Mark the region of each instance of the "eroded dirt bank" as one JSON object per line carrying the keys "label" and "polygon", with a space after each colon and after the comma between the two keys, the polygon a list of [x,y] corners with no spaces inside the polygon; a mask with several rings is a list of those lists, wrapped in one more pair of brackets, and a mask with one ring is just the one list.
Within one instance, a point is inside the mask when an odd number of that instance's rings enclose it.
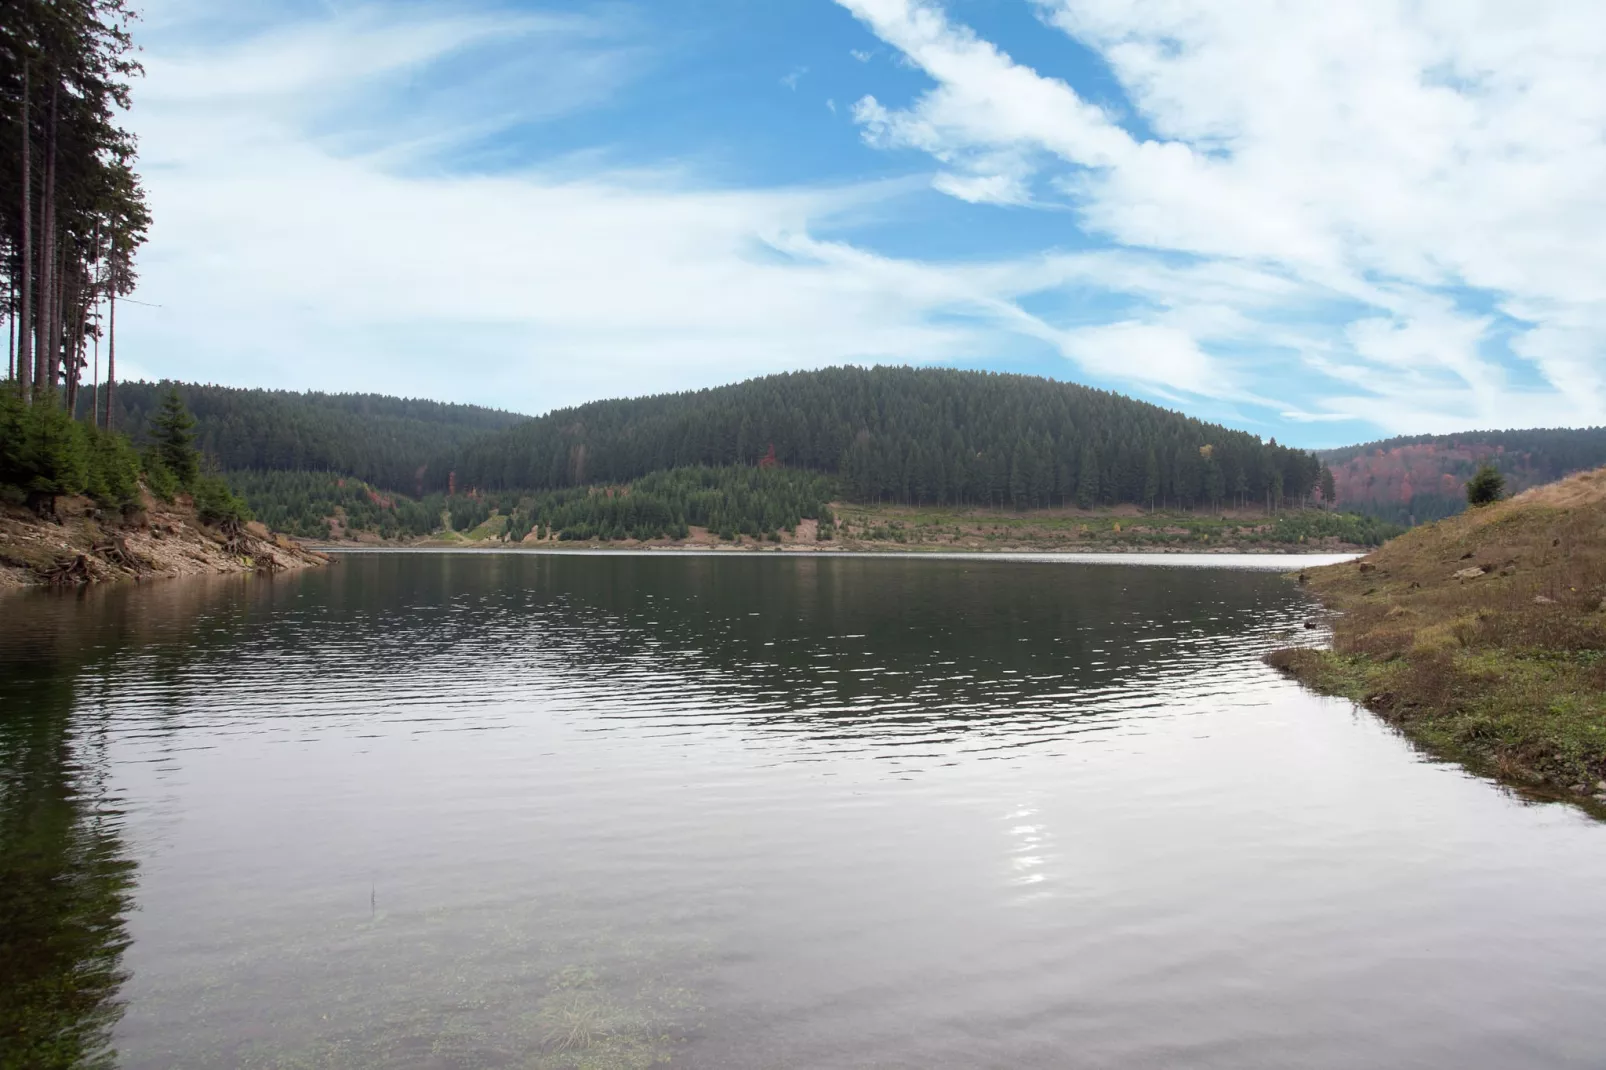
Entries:
{"label": "eroded dirt bank", "polygon": [[215,527],[201,524],[185,495],[168,505],[145,495],[142,508],[127,514],[100,510],[86,498],[59,498],[54,517],[42,517],[22,506],[0,505],[0,589],[53,585],[71,586],[91,583],[206,574],[283,571],[327,564],[330,558],[256,523]]}

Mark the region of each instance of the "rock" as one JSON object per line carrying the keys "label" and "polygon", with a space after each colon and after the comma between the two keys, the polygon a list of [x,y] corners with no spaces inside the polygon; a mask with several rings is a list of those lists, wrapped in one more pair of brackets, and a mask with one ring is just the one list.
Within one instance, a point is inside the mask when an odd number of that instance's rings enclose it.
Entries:
{"label": "rock", "polygon": [[1582,782],[1571,786],[1569,790],[1575,793],[1582,794],[1587,793],[1589,789]]}
{"label": "rock", "polygon": [[1367,562],[1363,561],[1358,564],[1358,570],[1363,573],[1374,571],[1376,566]]}
{"label": "rock", "polygon": [[1537,605],[1548,605],[1555,604],[1555,599],[1542,595],[1536,595],[1533,599],[1533,603]]}
{"label": "rock", "polygon": [[1463,580],[1480,577],[1485,574],[1486,570],[1483,566],[1474,566],[1454,572],[1453,577],[1459,580]]}
{"label": "rock", "polygon": [[1598,792],[1606,793],[1606,780],[1602,780],[1597,783],[1596,787]]}

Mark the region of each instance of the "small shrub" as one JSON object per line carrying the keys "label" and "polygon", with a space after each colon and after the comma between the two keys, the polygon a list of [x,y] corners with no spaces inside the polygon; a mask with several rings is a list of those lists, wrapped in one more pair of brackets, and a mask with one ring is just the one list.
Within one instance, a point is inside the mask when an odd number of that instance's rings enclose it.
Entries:
{"label": "small shrub", "polygon": [[121,435],[89,427],[87,431],[89,464],[86,485],[86,492],[102,505],[110,507],[126,507],[135,502],[139,494],[140,460],[127,438]]}
{"label": "small shrub", "polygon": [[179,480],[164,462],[161,455],[155,448],[147,447],[141,457],[141,467],[146,484],[152,493],[161,500],[168,503],[173,502],[180,488]]}
{"label": "small shrub", "polygon": [[1466,485],[1466,495],[1469,506],[1480,507],[1492,504],[1500,500],[1504,490],[1504,478],[1498,470],[1491,465],[1486,463],[1480,467]]}
{"label": "small shrub", "polygon": [[223,478],[214,475],[196,477],[193,494],[197,515],[202,522],[209,525],[242,524],[252,519],[252,515],[244,500],[234,495]]}

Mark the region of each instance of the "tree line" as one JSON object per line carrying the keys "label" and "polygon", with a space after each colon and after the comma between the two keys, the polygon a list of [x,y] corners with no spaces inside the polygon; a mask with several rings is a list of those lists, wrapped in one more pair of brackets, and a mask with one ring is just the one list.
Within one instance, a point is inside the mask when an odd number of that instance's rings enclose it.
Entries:
{"label": "tree line", "polygon": [[820,521],[822,536],[829,539],[832,521],[828,503],[838,491],[831,478],[797,470],[749,467],[692,467],[652,473],[628,484],[547,490],[429,495],[420,499],[381,490],[361,480],[326,473],[242,471],[228,474],[229,485],[269,527],[305,537],[328,539],[337,533],[332,517],[344,533],[367,532],[386,538],[427,536],[445,530],[470,533],[495,520],[486,536],[519,543],[528,535],[561,541],[684,539],[692,526],[704,527],[726,539],[770,539],[794,530],[805,519]]}
{"label": "tree line", "polygon": [[1504,486],[1514,493],[1562,478],[1572,473],[1606,465],[1606,428],[1583,428],[1470,432],[1451,435],[1405,436],[1319,453],[1336,477],[1336,496],[1341,506],[1407,525],[1434,521],[1457,513],[1466,507],[1466,485],[1485,464],[1498,472]]}
{"label": "tree line", "polygon": [[197,446],[224,471],[331,472],[419,498],[428,490],[421,481],[428,470],[450,473],[453,457],[460,448],[487,433],[511,427],[529,417],[486,408],[372,394],[334,394],[162,382],[132,382],[119,386],[116,405],[118,426],[142,428],[170,391],[177,391],[196,418]]}
{"label": "tree line", "polygon": [[172,504],[181,493],[189,496],[200,520],[212,524],[240,524],[252,518],[249,508],[208,465],[195,444],[194,421],[177,392],[168,392],[161,407],[150,415],[143,450],[137,452],[126,435],[73,419],[63,408],[39,402],[29,405],[17,391],[0,390],[0,501],[27,505],[43,516],[53,515],[58,497],[84,494],[109,511],[132,514],[141,508],[141,484],[157,499]]}
{"label": "tree line", "polygon": [[1260,504],[1270,507],[1310,501],[1322,486],[1322,466],[1314,455],[1116,394],[1069,383],[1021,375],[908,367],[838,368],[770,376],[710,390],[597,402],[556,412],[466,444],[449,468],[429,471],[426,481],[433,488],[544,489],[629,481],[654,471],[693,466],[752,465],[762,461],[840,476],[844,492],[855,500],[1029,508],[1127,503],[1187,509]]}
{"label": "tree line", "polygon": [[0,139],[7,164],[0,172],[0,271],[4,271],[3,305],[8,325],[8,379],[24,405],[53,405],[75,412],[84,375],[98,361],[100,338],[107,340],[106,392],[93,420],[111,428],[115,368],[115,299],[132,291],[136,280],[132,256],[144,240],[150,221],[140,180],[134,169],[135,138],[118,123],[118,113],[129,106],[129,80],[140,72],[127,26],[134,17],[125,0],[0,0]]}

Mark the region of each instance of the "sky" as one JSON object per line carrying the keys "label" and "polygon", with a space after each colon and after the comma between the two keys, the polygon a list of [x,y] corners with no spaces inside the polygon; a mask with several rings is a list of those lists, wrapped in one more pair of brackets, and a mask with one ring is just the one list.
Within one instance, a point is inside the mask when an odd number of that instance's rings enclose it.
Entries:
{"label": "sky", "polygon": [[1319,448],[1403,433],[1606,424],[1606,5],[1595,2],[1178,0],[486,0],[251,0],[148,0],[136,32],[145,68],[130,113],[155,222],[139,260],[140,288],[119,310],[119,374],[301,390],[370,391],[480,404],[535,414],[597,398],[699,388],[776,372],[841,364],[910,363],[1033,373],[1121,392],[1288,443]]}

